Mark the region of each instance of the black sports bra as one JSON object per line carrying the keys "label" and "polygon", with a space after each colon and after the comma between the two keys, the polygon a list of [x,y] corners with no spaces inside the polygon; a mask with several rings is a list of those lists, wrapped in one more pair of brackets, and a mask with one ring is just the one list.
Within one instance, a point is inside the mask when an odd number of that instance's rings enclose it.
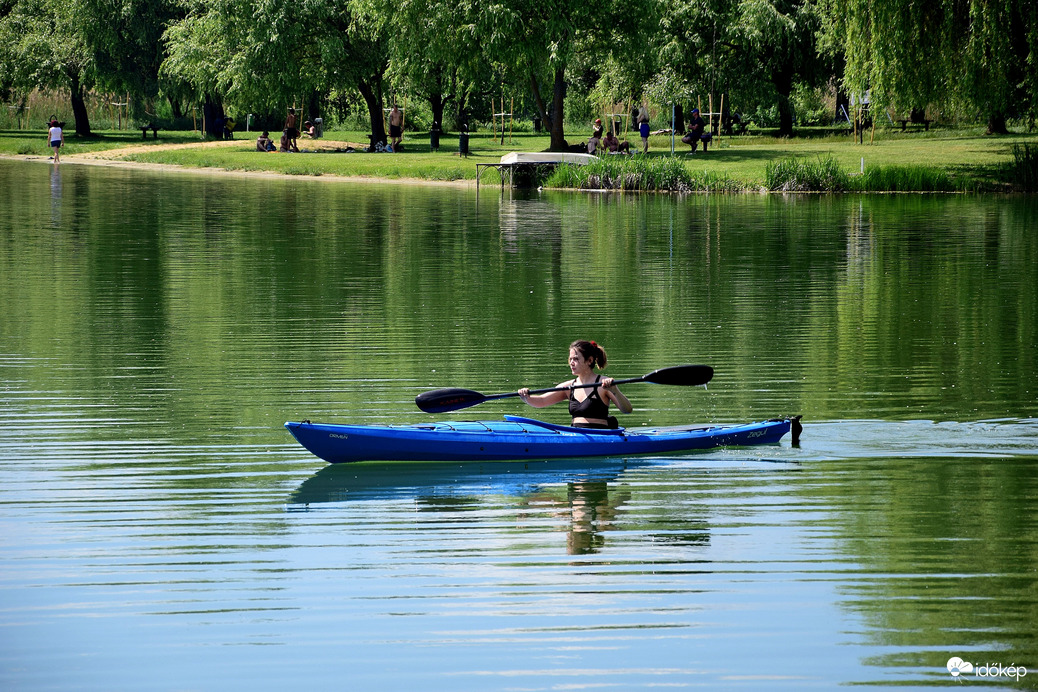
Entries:
{"label": "black sports bra", "polygon": [[[589,419],[597,419],[604,420],[608,419],[608,403],[601,398],[597,384],[589,393],[583,401],[577,401],[574,396],[575,390],[570,390],[569,397],[569,412],[572,417],[581,417]],[[599,374],[596,379],[596,383],[602,378]]]}

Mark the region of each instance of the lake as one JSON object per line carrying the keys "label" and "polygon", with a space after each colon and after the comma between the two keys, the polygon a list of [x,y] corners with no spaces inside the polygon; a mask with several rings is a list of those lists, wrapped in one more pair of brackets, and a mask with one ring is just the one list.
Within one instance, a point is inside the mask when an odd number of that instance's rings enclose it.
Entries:
{"label": "lake", "polygon": [[[690,688],[827,689],[835,686],[1033,688],[1038,676],[1038,198],[1031,196],[669,196],[518,191],[231,176],[0,161],[0,637],[0,688],[7,690],[209,690],[213,689],[514,690]],[[496,394],[568,380],[567,344],[592,338],[608,349],[608,375],[634,378],[662,366],[705,362],[716,369],[708,388],[626,384],[635,411],[620,421],[628,427],[747,421],[803,413],[802,443],[662,457],[527,462],[327,465],[298,446],[283,427],[285,421],[400,423],[434,420],[414,407],[414,396],[431,388],[463,387]],[[469,420],[515,414],[566,423],[565,406],[536,410],[508,398],[437,418]]]}

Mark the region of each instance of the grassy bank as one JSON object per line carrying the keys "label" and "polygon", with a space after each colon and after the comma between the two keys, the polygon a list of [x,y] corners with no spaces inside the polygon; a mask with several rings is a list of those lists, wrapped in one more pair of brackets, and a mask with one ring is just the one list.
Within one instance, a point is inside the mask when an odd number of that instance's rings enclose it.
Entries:
{"label": "grassy bank", "polygon": [[[1033,178],[1033,152],[1038,151],[1038,135],[987,136],[980,130],[943,130],[899,132],[893,129],[877,131],[874,141],[859,144],[848,135],[821,131],[793,139],[753,136],[730,137],[715,141],[707,153],[688,154],[688,147],[677,142],[672,157],[670,136],[652,136],[649,154],[629,157],[618,177],[608,167],[588,174],[601,187],[720,191],[778,189],[768,168],[817,167],[821,161],[850,180],[844,189],[895,190],[1004,190]],[[80,139],[68,134],[62,159],[82,155],[157,164],[220,168],[235,171],[267,171],[288,175],[324,175],[435,180],[474,180],[477,163],[493,163],[509,151],[543,151],[550,145],[547,135],[516,134],[502,142],[486,133],[474,133],[469,140],[470,156],[459,157],[457,135],[442,136],[439,152],[430,151],[428,134],[410,134],[405,140],[405,151],[395,154],[367,153],[359,150],[367,135],[360,132],[331,132],[316,143],[300,141],[301,148],[313,150],[295,155],[254,152],[254,133],[239,133],[236,141],[202,143],[195,132],[160,132],[160,139],[141,140],[140,132],[101,132],[97,138]],[[0,155],[46,157],[50,154],[44,133],[28,137],[24,131],[0,131]],[[563,187],[586,187],[588,182],[563,177],[551,184]],[[486,171],[481,182],[497,185],[496,174]],[[345,152],[351,143],[356,151]],[[784,189],[798,189],[795,183]]]}

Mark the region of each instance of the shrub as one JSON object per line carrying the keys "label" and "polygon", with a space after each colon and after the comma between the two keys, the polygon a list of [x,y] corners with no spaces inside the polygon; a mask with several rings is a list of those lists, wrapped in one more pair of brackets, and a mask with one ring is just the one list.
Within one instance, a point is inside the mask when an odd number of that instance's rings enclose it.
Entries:
{"label": "shrub", "polygon": [[947,192],[956,191],[956,185],[947,172],[936,168],[921,166],[879,166],[866,169],[864,174],[853,179],[853,186],[855,190],[870,192],[888,191],[893,192]]}
{"label": "shrub", "polygon": [[625,156],[606,156],[586,165],[559,165],[542,184],[546,187],[588,189],[693,192],[699,191],[732,192],[742,189],[739,184],[725,177],[707,173],[693,173],[681,159],[669,157],[646,157],[638,155]]}
{"label": "shrub", "polygon": [[1017,189],[1030,192],[1038,191],[1038,144],[1026,143],[1014,145],[1012,149],[1013,160],[1005,166],[1003,176],[1007,182]]}
{"label": "shrub", "polygon": [[833,157],[819,157],[817,162],[811,162],[800,159],[791,158],[767,164],[765,170],[765,183],[768,190],[788,192],[840,192],[850,189],[850,176],[841,169]]}

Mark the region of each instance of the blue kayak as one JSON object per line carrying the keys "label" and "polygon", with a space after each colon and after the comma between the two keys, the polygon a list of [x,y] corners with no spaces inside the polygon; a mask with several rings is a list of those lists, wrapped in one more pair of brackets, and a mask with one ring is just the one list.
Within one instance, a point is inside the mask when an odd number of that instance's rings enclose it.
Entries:
{"label": "blue kayak", "polygon": [[669,427],[607,430],[576,428],[514,416],[507,416],[501,421],[445,422],[404,425],[344,425],[304,422],[289,422],[284,425],[307,450],[332,464],[370,460],[401,461],[472,461],[564,458],[663,454],[732,446],[746,446],[776,443],[794,427],[794,438],[800,434],[799,416],[739,425],[706,424]]}

